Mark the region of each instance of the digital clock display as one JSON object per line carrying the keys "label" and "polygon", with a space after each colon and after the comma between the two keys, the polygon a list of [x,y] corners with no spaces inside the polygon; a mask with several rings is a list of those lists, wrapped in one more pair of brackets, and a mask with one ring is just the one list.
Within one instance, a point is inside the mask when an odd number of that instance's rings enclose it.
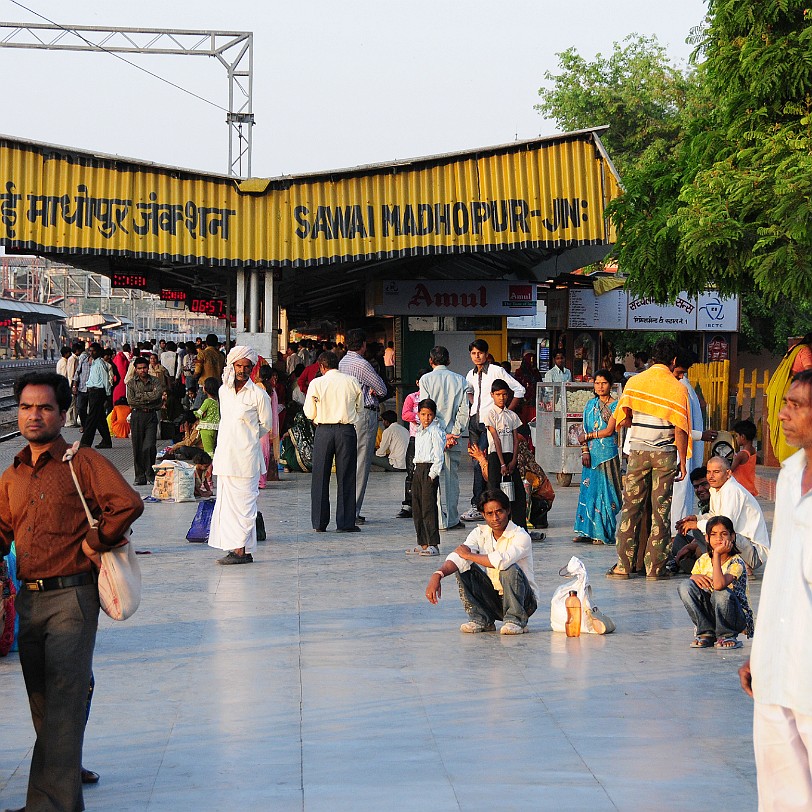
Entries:
{"label": "digital clock display", "polygon": [[148,284],[147,276],[141,274],[112,273],[112,287],[119,288],[129,288],[146,289]]}
{"label": "digital clock display", "polygon": [[222,299],[204,298],[196,298],[194,297],[188,300],[188,306],[190,311],[194,313],[199,313],[218,318],[227,318],[227,313],[225,303]]}
{"label": "digital clock display", "polygon": [[162,288],[159,295],[160,300],[167,301],[186,301],[187,297],[187,293],[186,290],[180,289],[172,289]]}
{"label": "digital clock display", "polygon": [[0,319],[0,328],[4,328],[11,327],[13,324],[13,319],[11,318],[3,318],[5,319]]}

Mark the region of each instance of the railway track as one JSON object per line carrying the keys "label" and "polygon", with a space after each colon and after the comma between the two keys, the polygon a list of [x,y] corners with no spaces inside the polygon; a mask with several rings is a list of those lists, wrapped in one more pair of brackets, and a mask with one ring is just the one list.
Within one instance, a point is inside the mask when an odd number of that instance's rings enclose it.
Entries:
{"label": "railway track", "polygon": [[56,363],[48,361],[27,360],[23,361],[0,361],[0,442],[12,439],[20,435],[17,426],[17,406],[13,391],[14,383],[19,376],[30,371],[55,371]]}

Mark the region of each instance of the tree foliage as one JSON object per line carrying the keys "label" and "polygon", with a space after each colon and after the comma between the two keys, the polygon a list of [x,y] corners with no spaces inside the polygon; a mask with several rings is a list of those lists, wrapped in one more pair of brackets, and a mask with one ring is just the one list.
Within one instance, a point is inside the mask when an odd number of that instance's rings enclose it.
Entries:
{"label": "tree foliage", "polygon": [[621,173],[625,194],[609,208],[619,234],[615,254],[630,290],[665,301],[685,290],[692,294],[709,287],[742,297],[742,347],[785,351],[787,335],[807,333],[812,315],[812,18],[802,3],[791,0],[710,0],[705,24],[695,30],[694,69],[683,71],[671,63],[656,39],[632,35],[614,46],[611,56],[588,62],[571,48],[559,54],[559,71],[544,74],[553,87],[541,88],[538,110],[566,130],[610,124],[602,138]]}
{"label": "tree foliage", "polygon": [[695,115],[685,119],[685,135],[662,161],[641,162],[623,177],[627,193],[611,210],[619,232],[617,256],[634,289],[662,298],[671,297],[683,289],[693,293],[712,284],[724,293],[756,290],[773,303],[783,296],[794,301],[812,298],[812,21],[803,3],[795,1],[710,0],[706,26],[697,33],[698,94],[688,101]]}
{"label": "tree foliage", "polygon": [[562,129],[573,130],[609,124],[610,128],[602,137],[613,160],[622,174],[649,154],[656,155],[677,141],[682,131],[681,117],[691,82],[690,74],[682,71],[669,61],[664,47],[654,38],[634,34],[625,38],[622,44],[614,43],[612,54],[608,58],[598,54],[593,62],[587,62],[573,47],[558,54],[559,72],[546,71],[544,79],[553,85],[538,90],[542,100],[535,108],[543,115],[555,120]]}

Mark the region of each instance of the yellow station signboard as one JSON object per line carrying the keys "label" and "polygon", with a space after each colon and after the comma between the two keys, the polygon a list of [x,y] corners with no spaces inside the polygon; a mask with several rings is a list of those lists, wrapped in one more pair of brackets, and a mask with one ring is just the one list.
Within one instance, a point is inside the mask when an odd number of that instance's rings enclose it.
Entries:
{"label": "yellow station signboard", "polygon": [[285,267],[319,265],[346,259],[373,259],[531,247],[561,247],[614,242],[605,218],[605,205],[619,194],[618,181],[594,131],[579,133],[454,155],[305,176],[243,181],[113,158],[0,137],[0,242],[8,248],[53,253],[81,253],[228,266]]}

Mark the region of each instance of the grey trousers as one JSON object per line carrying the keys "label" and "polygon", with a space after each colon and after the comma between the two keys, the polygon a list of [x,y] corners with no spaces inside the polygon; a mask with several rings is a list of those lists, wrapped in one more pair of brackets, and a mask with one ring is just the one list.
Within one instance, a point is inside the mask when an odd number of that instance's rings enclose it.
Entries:
{"label": "grey trousers", "polygon": [[377,410],[362,408],[355,423],[357,449],[356,470],[356,516],[360,516],[372,461],[375,451],[375,443],[378,425],[378,414]]}
{"label": "grey trousers", "polygon": [[461,454],[461,448],[459,444],[445,450],[443,467],[439,477],[439,493],[438,497],[439,519],[439,527],[444,530],[460,523],[459,502],[460,489],[459,482],[459,469]]}
{"label": "grey trousers", "polygon": [[23,588],[16,598],[15,606],[20,619],[19,654],[36,737],[31,764],[25,809],[31,812],[81,812],[84,808],[81,780],[82,747],[86,720],[88,692],[92,673],[92,660],[98,622],[99,602],[96,584],[90,584],[45,592],[28,592]]}

